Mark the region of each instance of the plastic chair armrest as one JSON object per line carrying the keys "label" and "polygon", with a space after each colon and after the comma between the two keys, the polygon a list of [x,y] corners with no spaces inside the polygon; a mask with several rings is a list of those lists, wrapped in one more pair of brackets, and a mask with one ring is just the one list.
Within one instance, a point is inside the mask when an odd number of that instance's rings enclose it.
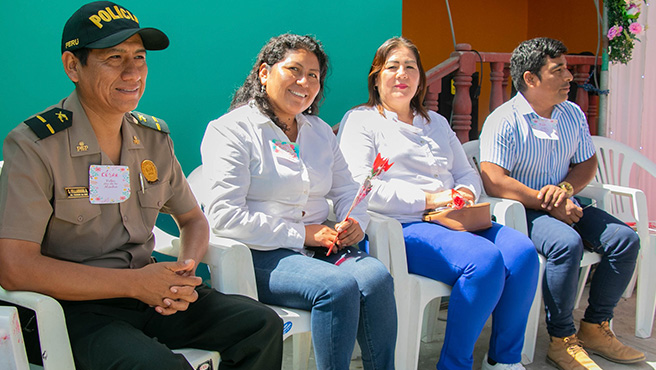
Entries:
{"label": "plastic chair armrest", "polygon": [[239,294],[248,296],[256,300],[258,299],[253,263],[251,253],[249,247],[242,243],[231,239],[221,237],[211,236],[210,243],[206,255],[203,261],[210,266],[211,274],[211,280],[213,288],[225,294]]}
{"label": "plastic chair armrest", "polygon": [[526,218],[524,206],[518,201],[508,199],[486,196],[482,196],[479,200],[479,202],[489,202],[490,206],[491,214],[495,216],[497,222],[501,224],[515,229],[527,235],[528,233],[526,223]]}
{"label": "plastic chair armrest", "polygon": [[[257,300],[257,292],[253,265],[250,250],[246,245],[237,241],[212,235],[209,242],[208,249],[202,261],[210,267],[212,288],[226,294],[238,294],[245,295]],[[156,227],[152,230],[156,239],[155,251],[169,256],[178,257],[180,250],[180,239],[169,234]]]}
{"label": "plastic chair armrest", "polygon": [[36,314],[41,348],[41,353],[44,365],[44,369],[75,369],[73,358],[71,350],[63,311],[58,301],[53,298],[43,294],[33,292],[21,291],[7,291],[0,287],[0,300],[33,310]]}
{"label": "plastic chair armrest", "polygon": [[395,242],[398,245],[404,245],[402,231],[397,225],[400,225],[398,221],[389,217],[368,210],[370,217],[370,221],[366,231],[369,239],[369,254],[381,261],[390,271],[391,269],[390,250]]}

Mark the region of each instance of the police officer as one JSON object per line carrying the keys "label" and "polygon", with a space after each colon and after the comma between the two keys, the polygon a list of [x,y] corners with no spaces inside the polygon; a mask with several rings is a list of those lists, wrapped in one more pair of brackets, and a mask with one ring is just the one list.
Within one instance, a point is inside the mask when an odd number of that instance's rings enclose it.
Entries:
{"label": "police officer", "polygon": [[[167,36],[158,29],[140,27],[136,16],[123,7],[106,0],[83,5],[65,24],[62,40],[62,60],[65,72],[75,85],[74,91],[62,101],[18,125],[5,139],[3,153],[5,163],[0,178],[0,285],[6,289],[33,291],[49,295],[59,300],[64,310],[76,365],[80,369],[127,368],[190,369],[184,357],[172,353],[170,349],[188,347],[219,351],[222,358],[220,369],[275,369],[281,367],[282,347],[282,322],[272,310],[246,297],[224,295],[201,285],[201,279],[195,275],[196,266],[206,252],[209,234],[207,222],[190,190],[174,152],[166,124],[157,118],[134,111],[144,91],[147,75],[146,50],[163,50],[170,44]],[[153,228],[159,211],[171,214],[179,226],[182,246],[178,262],[151,263],[150,255],[154,247]]]}

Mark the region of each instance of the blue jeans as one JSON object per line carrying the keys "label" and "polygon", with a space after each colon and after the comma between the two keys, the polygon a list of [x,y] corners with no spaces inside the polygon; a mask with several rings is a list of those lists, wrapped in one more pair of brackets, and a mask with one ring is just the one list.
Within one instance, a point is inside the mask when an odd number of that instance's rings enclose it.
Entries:
{"label": "blue jeans", "polygon": [[493,320],[489,352],[490,358],[501,363],[520,363],[526,323],[536,288],[538,275],[538,258],[534,246],[528,238],[516,230],[494,223],[492,228],[474,233],[454,231],[437,224],[421,222],[403,224],[407,258],[409,272],[437,280],[452,286],[447,319],[445,338],[437,368],[441,370],[472,369],[474,345],[491,313]]}
{"label": "blue jeans", "polygon": [[598,264],[592,279],[588,304],[583,320],[592,323],[600,323],[612,318],[614,309],[633,274],[640,245],[638,235],[625,224],[602,210],[591,206],[583,210],[583,217],[571,227],[542,211],[526,210],[529,234],[539,253],[545,256],[547,260],[543,286],[543,295],[545,303],[547,330],[551,336],[562,338],[576,333],[572,312],[574,307],[580,264],[584,248],[602,254],[602,261]]}
{"label": "blue jeans", "polygon": [[323,370],[348,370],[356,336],[361,348],[364,369],[394,369],[394,353],[396,342],[397,320],[392,277],[381,262],[354,247],[349,247],[328,257],[322,251],[318,251],[313,259],[288,249],[279,249],[271,251],[252,251],[259,298],[264,303],[311,310],[311,329],[317,368]]}

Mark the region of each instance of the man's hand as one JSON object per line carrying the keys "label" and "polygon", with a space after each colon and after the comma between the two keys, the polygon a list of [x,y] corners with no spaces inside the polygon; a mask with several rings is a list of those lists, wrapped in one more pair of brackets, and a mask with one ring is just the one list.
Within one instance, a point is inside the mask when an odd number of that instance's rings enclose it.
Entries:
{"label": "man's hand", "polygon": [[552,208],[549,212],[551,216],[567,224],[567,225],[571,225],[579,221],[583,215],[583,211],[581,207],[577,206],[571,199],[567,198],[565,202],[561,204],[557,207]]}
{"label": "man's hand", "polygon": [[563,189],[555,185],[547,185],[541,188],[537,196],[538,199],[542,201],[541,206],[544,210],[551,211],[555,208],[557,208],[567,199],[567,192]]}
{"label": "man's hand", "polygon": [[174,262],[166,262],[151,264],[139,269],[139,278],[137,281],[139,288],[136,298],[154,307],[157,312],[163,315],[170,315],[187,309],[189,304],[197,300],[198,296],[194,288],[202,283],[202,278],[194,276],[189,276],[189,272],[194,270],[195,264],[195,260],[187,259],[189,260]]}

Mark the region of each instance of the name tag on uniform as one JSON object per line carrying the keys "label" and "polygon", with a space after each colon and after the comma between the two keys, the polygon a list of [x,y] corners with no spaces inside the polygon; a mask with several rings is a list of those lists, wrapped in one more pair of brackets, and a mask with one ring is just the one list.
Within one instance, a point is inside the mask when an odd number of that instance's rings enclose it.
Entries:
{"label": "name tag on uniform", "polygon": [[131,193],[130,187],[129,166],[99,165],[91,165],[89,169],[89,193],[90,203],[95,204],[104,204],[119,203],[123,202],[129,198]]}
{"label": "name tag on uniform", "polygon": [[65,187],[66,195],[67,193],[67,198],[72,199],[85,198],[89,197],[89,193],[88,188],[84,187]]}
{"label": "name tag on uniform", "polygon": [[559,140],[558,136],[557,125],[557,120],[551,119],[546,119],[541,117],[539,118],[531,118],[530,123],[531,128],[535,136],[540,139]]}

